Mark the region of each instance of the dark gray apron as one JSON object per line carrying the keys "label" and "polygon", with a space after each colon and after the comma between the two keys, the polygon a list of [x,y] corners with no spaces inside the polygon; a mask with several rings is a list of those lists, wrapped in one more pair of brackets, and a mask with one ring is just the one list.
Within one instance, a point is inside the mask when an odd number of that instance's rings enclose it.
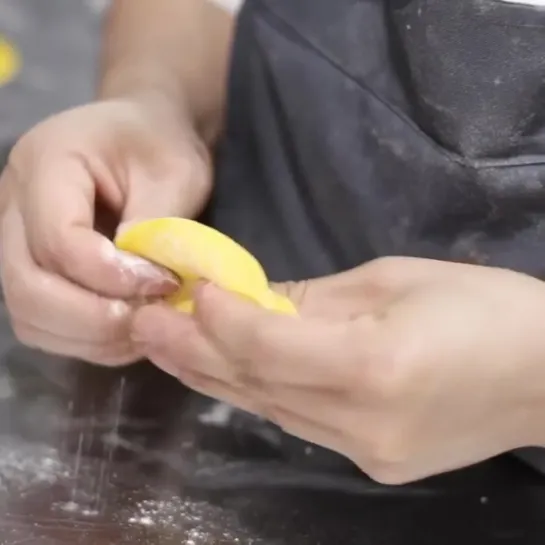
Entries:
{"label": "dark gray apron", "polygon": [[[545,9],[493,0],[247,0],[239,20],[232,67],[226,136],[219,155],[216,189],[208,221],[240,242],[258,257],[273,280],[302,279],[337,272],[384,255],[410,255],[512,268],[540,277],[545,276]],[[306,444],[283,437],[289,456],[305,458]],[[337,463],[341,459],[317,450],[317,463]]]}

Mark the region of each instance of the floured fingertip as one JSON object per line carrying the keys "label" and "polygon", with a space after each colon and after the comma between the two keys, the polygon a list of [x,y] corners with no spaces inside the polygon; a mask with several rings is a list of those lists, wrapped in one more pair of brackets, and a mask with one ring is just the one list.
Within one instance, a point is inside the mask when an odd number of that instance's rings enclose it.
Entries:
{"label": "floured fingertip", "polygon": [[113,319],[117,321],[123,319],[129,315],[131,311],[132,307],[126,302],[121,300],[114,300],[109,303],[108,312],[109,318]]}
{"label": "floured fingertip", "polygon": [[105,241],[102,253],[103,258],[106,262],[114,264],[116,267],[131,279],[137,279],[146,282],[158,282],[177,285],[179,281],[173,273],[145,259],[133,254],[120,250],[110,241]]}

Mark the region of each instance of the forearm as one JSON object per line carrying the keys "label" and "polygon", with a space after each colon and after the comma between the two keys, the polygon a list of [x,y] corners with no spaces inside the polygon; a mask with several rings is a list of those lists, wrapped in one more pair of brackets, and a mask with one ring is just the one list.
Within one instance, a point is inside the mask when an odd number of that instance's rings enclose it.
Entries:
{"label": "forearm", "polygon": [[99,92],[100,98],[139,97],[193,122],[207,143],[212,144],[221,130],[225,102],[227,69],[234,23],[233,15],[206,0],[114,0],[106,24]]}

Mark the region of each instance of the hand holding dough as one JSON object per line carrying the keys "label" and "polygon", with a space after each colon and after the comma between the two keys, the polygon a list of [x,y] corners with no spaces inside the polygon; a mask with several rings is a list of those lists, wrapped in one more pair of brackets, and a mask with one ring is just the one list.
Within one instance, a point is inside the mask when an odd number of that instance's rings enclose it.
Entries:
{"label": "hand holding dough", "polygon": [[192,313],[194,305],[192,295],[195,284],[200,280],[207,280],[228,291],[233,292],[252,301],[266,309],[283,314],[296,314],[296,309],[291,301],[271,290],[265,272],[256,258],[236,242],[220,232],[193,220],[178,218],[162,218],[144,221],[128,228],[116,237],[115,244],[119,249],[139,256],[172,271],[183,281],[179,291],[166,300],[181,312]]}

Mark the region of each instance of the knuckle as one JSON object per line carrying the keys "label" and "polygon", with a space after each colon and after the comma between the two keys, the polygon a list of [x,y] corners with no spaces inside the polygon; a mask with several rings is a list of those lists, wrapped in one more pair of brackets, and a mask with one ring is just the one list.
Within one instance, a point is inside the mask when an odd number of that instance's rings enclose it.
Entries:
{"label": "knuckle", "polygon": [[49,232],[45,241],[43,232],[36,232],[37,225],[35,229],[30,228],[28,241],[30,250],[36,264],[46,270],[57,272],[63,271],[69,269],[73,264],[77,264],[77,257],[67,250],[63,237],[58,235],[54,232]]}
{"label": "knuckle", "polygon": [[165,173],[175,172],[176,176],[176,179],[187,180],[191,180],[192,183],[204,183],[208,181],[209,175],[209,169],[207,164],[201,156],[195,153],[196,154],[173,154],[170,159],[165,162]]}

